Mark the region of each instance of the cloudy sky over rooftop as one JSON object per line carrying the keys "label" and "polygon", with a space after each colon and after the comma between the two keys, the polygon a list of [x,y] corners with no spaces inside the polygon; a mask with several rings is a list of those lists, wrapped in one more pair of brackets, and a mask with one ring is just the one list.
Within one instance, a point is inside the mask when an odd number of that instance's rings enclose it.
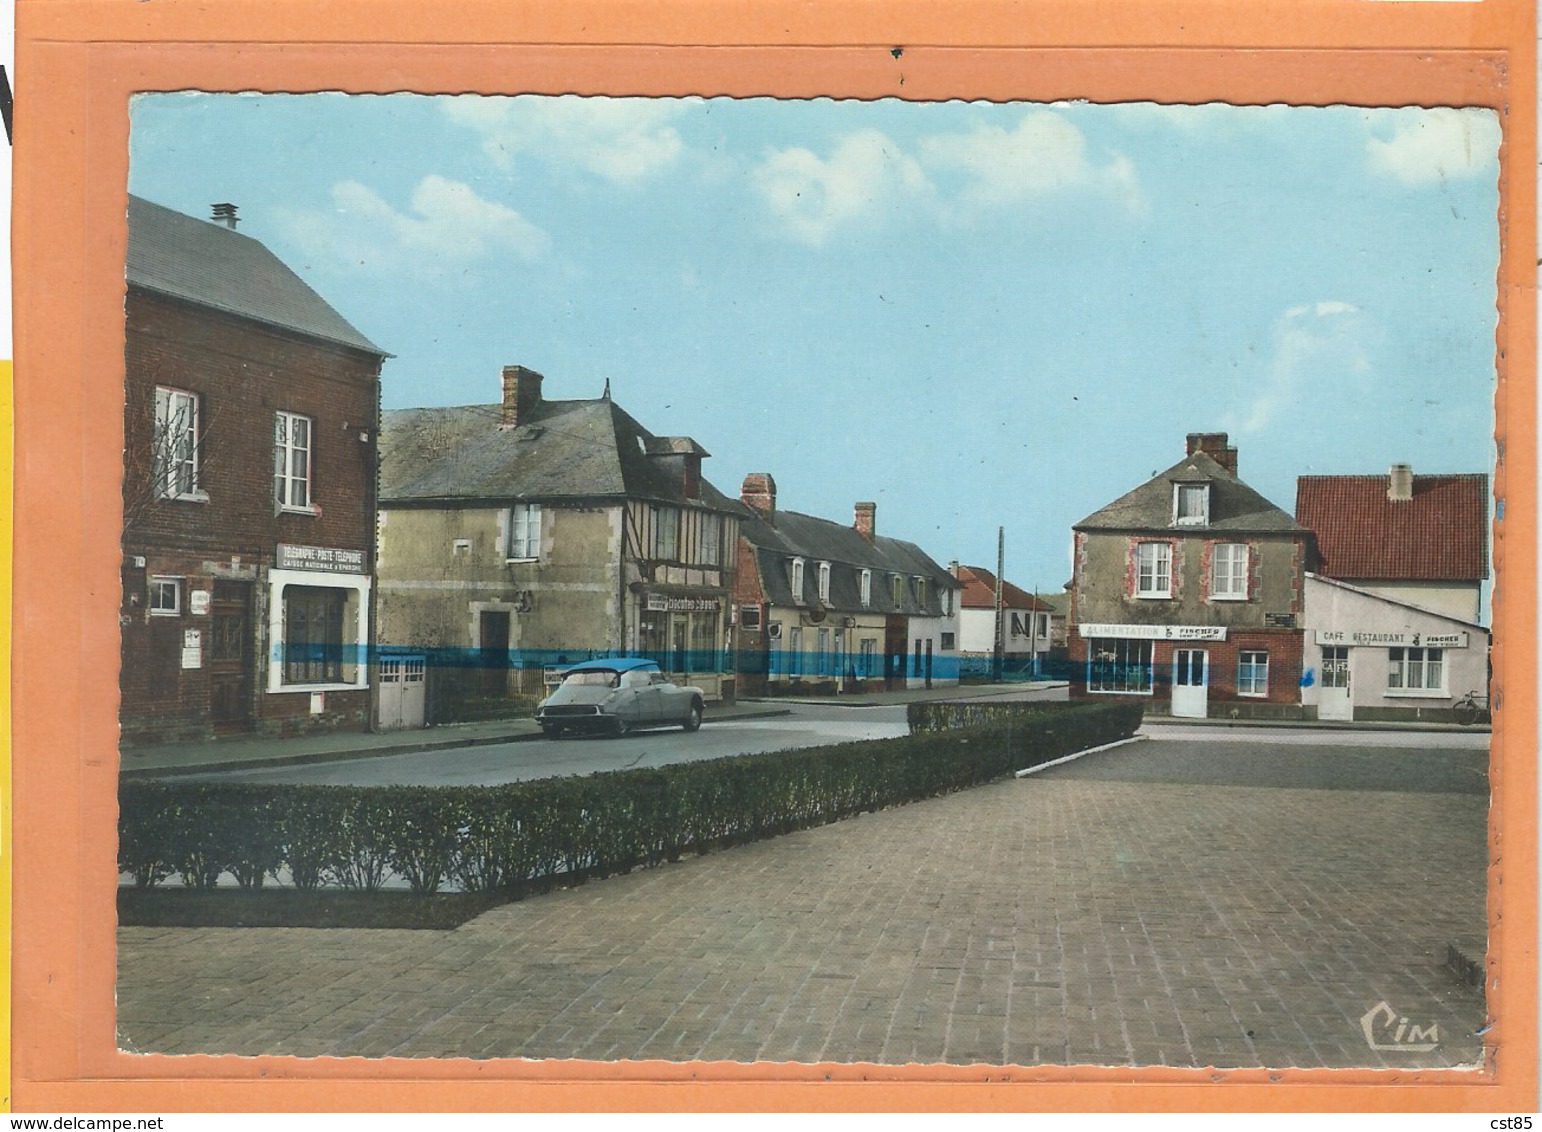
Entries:
{"label": "cloudy sky over rooftop", "polygon": [[152,94],[133,102],[129,191],[201,218],[217,200],[239,204],[242,231],[267,243],[368,337],[395,355],[382,374],[385,408],[494,402],[506,363],[541,370],[549,399],[598,397],[608,379],[616,400],[656,434],[693,436],[714,454],[703,470],[730,495],[748,471],[772,472],[783,508],[849,521],[854,500],[877,500],[879,531],[918,542],[935,558],[994,566],[997,525],[1007,527],[1008,578],[1027,588],[1058,588],[1068,577],[1069,526],[1178,459],[1186,431],[1230,431],[1244,480],[1289,511],[1297,474],[1382,473],[1395,461],[1426,471],[1489,471],[1492,458],[1499,126],[1491,111],[737,100]]}

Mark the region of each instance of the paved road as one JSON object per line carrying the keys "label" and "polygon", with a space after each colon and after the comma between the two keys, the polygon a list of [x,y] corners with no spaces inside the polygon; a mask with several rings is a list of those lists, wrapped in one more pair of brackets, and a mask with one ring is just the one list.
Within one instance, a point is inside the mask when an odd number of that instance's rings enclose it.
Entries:
{"label": "paved road", "polygon": [[384,756],[336,762],[217,773],[195,776],[202,781],[368,785],[483,785],[632,768],[823,745],[853,740],[892,737],[908,733],[904,707],[844,707],[790,704],[787,716],[708,723],[697,733],[686,733],[677,728],[637,733],[618,739],[609,737],[545,739]]}
{"label": "paved road", "polygon": [[[904,1063],[1391,1067],[1468,1066],[1482,1057],[1483,999],[1442,966],[1450,940],[1483,939],[1487,805],[1475,750],[1182,739],[1170,733],[1043,772],[509,905],[450,932],[266,929],[120,929],[118,1019],[122,1045],[142,1052],[835,1062],[867,1063],[808,1072],[872,1078]],[[1386,1011],[1433,1036],[1433,1049],[1398,1047]]]}

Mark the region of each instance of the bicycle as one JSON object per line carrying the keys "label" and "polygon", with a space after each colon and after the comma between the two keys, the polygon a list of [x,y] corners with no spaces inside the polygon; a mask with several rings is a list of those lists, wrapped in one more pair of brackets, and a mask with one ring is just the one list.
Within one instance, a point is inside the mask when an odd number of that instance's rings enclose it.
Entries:
{"label": "bicycle", "polygon": [[1463,726],[1468,726],[1477,722],[1483,713],[1483,709],[1477,698],[1477,690],[1472,690],[1467,693],[1453,704],[1453,715],[1457,723]]}

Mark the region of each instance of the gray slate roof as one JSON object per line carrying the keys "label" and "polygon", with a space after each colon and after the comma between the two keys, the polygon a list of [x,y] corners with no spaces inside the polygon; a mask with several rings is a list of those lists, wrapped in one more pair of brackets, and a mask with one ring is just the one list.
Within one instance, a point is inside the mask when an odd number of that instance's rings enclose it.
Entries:
{"label": "gray slate roof", "polygon": [[703,478],[695,501],[684,498],[678,473],[645,453],[671,450],[609,399],[541,401],[518,428],[500,428],[501,406],[488,405],[392,410],[383,413],[380,441],[380,500],[382,504],[461,504],[516,501],[547,502],[626,498],[692,505],[743,515],[749,509],[724,495]]}
{"label": "gray slate roof", "polygon": [[[801,513],[777,510],[771,523],[751,509],[751,517],[741,520],[740,532],[755,554],[759,574],[768,602],[782,607],[811,606],[817,597],[817,563],[825,560],[832,564],[829,607],[834,610],[861,611],[860,572],[864,568],[873,570],[871,611],[941,616],[940,589],[958,590],[959,582],[914,543],[879,535],[870,543],[854,527]],[[803,602],[794,602],[788,562],[793,556],[806,559]],[[890,600],[889,574],[901,574],[905,579],[902,604],[896,608]],[[917,604],[911,580],[918,576],[928,578],[926,607]]]}
{"label": "gray slate roof", "polygon": [[[1074,530],[1160,531],[1242,533],[1308,533],[1287,512],[1275,506],[1203,452],[1196,452],[1072,526]],[[1210,483],[1209,522],[1202,526],[1176,526],[1173,522],[1173,485],[1177,483]]]}
{"label": "gray slate roof", "polygon": [[351,325],[317,293],[261,243],[222,224],[197,219],[130,194],[127,208],[128,232],[126,274],[129,285],[334,344],[350,347],[382,358],[390,356]]}

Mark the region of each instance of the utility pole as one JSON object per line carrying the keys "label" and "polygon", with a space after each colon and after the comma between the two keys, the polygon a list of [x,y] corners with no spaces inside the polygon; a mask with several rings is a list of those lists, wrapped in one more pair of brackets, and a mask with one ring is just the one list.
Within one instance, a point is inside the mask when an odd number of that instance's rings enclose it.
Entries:
{"label": "utility pole", "polygon": [[1004,571],[1004,527],[998,526],[998,548],[994,598],[994,636],[992,670],[992,682],[1000,682],[1003,674],[1005,640],[1003,575]]}

